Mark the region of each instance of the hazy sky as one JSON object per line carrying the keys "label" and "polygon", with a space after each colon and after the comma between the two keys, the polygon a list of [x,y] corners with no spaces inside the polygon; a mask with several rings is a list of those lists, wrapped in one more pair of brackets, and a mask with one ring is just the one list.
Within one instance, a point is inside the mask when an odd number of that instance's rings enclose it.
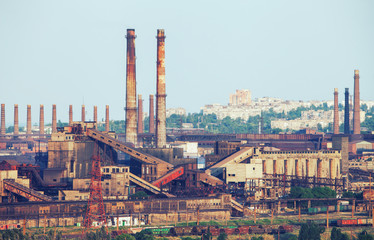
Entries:
{"label": "hazy sky", "polygon": [[125,85],[126,28],[135,28],[136,36],[137,74],[137,93],[144,95],[144,109],[148,111],[149,94],[154,94],[156,86],[156,32],[159,27],[165,29],[166,41],[166,77],[167,107],[182,107],[191,112],[197,112],[206,104],[215,103],[228,104],[229,94],[238,89],[251,89],[253,98],[267,96],[294,100],[333,99],[333,88],[339,88],[339,98],[343,100],[344,87],[349,87],[353,93],[353,69],[359,69],[361,78],[361,99],[373,101],[374,79],[374,0],[333,0],[287,1],[282,0],[186,1],[138,1],[113,0],[107,1],[83,0],[44,0],[0,0],[0,102],[6,104],[6,123],[13,123],[13,104],[19,104],[20,124],[26,124],[26,104],[31,104],[33,123],[39,122],[39,104],[45,104],[46,123],[51,121],[51,104],[57,104],[57,118],[67,122],[69,104],[74,104],[74,120],[80,119],[80,106],[84,102],[87,111],[86,119],[92,119],[93,105],[98,105],[100,119],[104,117],[105,104],[109,104],[111,119],[124,119]]}

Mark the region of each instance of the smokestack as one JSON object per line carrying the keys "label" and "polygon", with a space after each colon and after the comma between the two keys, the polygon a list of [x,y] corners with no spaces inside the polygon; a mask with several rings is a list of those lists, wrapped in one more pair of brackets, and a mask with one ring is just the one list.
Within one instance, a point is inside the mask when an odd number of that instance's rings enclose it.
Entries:
{"label": "smokestack", "polygon": [[349,88],[345,88],[345,104],[344,121],[344,134],[350,134],[350,114],[349,97]]}
{"label": "smokestack", "polygon": [[125,132],[126,130],[126,142],[129,142],[135,144],[137,143],[137,124],[136,91],[136,67],[135,60],[136,62],[135,51],[135,39],[136,37],[134,29],[127,29],[127,36],[126,34],[127,42],[127,49],[126,84],[126,127]]}
{"label": "smokestack", "polygon": [[143,102],[142,95],[139,94],[138,97],[138,122],[137,133],[139,134],[144,132],[143,119]]}
{"label": "smokestack", "polygon": [[73,106],[71,105],[69,105],[69,126],[71,126],[73,121]]}
{"label": "smokestack", "polygon": [[85,122],[85,105],[82,105],[82,109],[81,116],[82,119],[80,120],[83,122]]}
{"label": "smokestack", "polygon": [[338,88],[335,88],[334,91],[334,111],[333,128],[333,133],[335,134],[339,134],[339,114],[338,97]]}
{"label": "smokestack", "polygon": [[97,106],[94,106],[93,119],[96,124],[95,125],[95,129],[97,129]]}
{"label": "smokestack", "polygon": [[57,131],[57,127],[56,112],[56,106],[54,103],[52,106],[52,133],[56,133]]}
{"label": "smokestack", "polygon": [[110,131],[109,120],[109,105],[106,105],[106,112],[105,127],[105,131],[108,132]]}
{"label": "smokestack", "polygon": [[156,148],[162,148],[166,147],[166,101],[165,78],[165,37],[163,29],[158,29],[157,32],[157,82],[156,105]]}
{"label": "smokestack", "polygon": [[40,108],[40,114],[39,129],[39,133],[40,135],[44,134],[44,107],[41,103]]}
{"label": "smokestack", "polygon": [[152,95],[150,95],[150,99],[148,100],[150,100],[149,109],[149,133],[150,133],[154,134],[155,132],[154,114],[154,96]]}
{"label": "smokestack", "polygon": [[5,135],[6,133],[5,118],[5,104],[1,104],[1,128],[0,133],[1,135]]}
{"label": "smokestack", "polygon": [[26,134],[30,134],[32,133],[31,130],[31,105],[27,105],[27,125]]}
{"label": "smokestack", "polygon": [[18,112],[18,104],[15,104],[14,107],[14,135],[18,135],[19,133],[19,127]]}
{"label": "smokestack", "polygon": [[360,134],[360,100],[359,81],[359,70],[354,70],[354,107],[353,126],[353,134]]}

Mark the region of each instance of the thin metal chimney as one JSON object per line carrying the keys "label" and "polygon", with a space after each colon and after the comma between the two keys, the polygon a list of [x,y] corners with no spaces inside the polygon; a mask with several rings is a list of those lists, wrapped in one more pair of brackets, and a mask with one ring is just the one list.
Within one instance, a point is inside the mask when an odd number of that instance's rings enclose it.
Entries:
{"label": "thin metal chimney", "polygon": [[18,111],[18,104],[14,104],[14,135],[19,135],[19,126]]}
{"label": "thin metal chimney", "polygon": [[82,109],[81,116],[82,120],[80,121],[85,122],[85,105],[82,105]]}
{"label": "thin metal chimney", "polygon": [[93,118],[95,123],[95,129],[97,129],[97,106],[94,106],[94,113],[93,116],[94,114]]}
{"label": "thin metal chimney", "polygon": [[44,134],[44,107],[41,103],[40,108],[40,112],[39,127],[39,134],[42,135]]}
{"label": "thin metal chimney", "polygon": [[354,107],[353,126],[353,134],[360,134],[360,100],[359,81],[359,70],[354,70]]}
{"label": "thin metal chimney", "polygon": [[155,132],[155,127],[154,110],[154,96],[152,95],[150,95],[149,101],[150,99],[149,110],[149,133],[150,133],[154,134]]}
{"label": "thin metal chimney", "polygon": [[5,118],[5,104],[1,104],[1,128],[0,133],[1,135],[5,135],[6,133]]}
{"label": "thin metal chimney", "polygon": [[52,107],[52,133],[56,133],[57,131],[57,123],[56,108],[56,104],[53,104]]}
{"label": "thin metal chimney", "polygon": [[335,134],[339,134],[339,113],[338,96],[338,88],[335,88],[334,91],[334,111],[333,128],[333,133]]}
{"label": "thin metal chimney", "polygon": [[106,105],[106,112],[105,127],[105,131],[108,132],[110,131],[110,127],[109,123],[110,125],[109,118],[109,105]]}
{"label": "thin metal chimney", "polygon": [[69,126],[71,126],[73,121],[73,106],[71,105],[69,105]]}
{"label": "thin metal chimney", "polygon": [[144,132],[143,121],[143,101],[142,96],[140,93],[138,96],[138,122],[137,133],[139,134]]}
{"label": "thin metal chimney", "polygon": [[32,126],[31,121],[31,105],[27,105],[27,126],[26,133],[27,135],[31,135],[32,134],[31,127],[32,127],[31,124]]}
{"label": "thin metal chimney", "polygon": [[350,134],[350,112],[349,95],[349,88],[345,88],[345,104],[344,121],[344,134]]}

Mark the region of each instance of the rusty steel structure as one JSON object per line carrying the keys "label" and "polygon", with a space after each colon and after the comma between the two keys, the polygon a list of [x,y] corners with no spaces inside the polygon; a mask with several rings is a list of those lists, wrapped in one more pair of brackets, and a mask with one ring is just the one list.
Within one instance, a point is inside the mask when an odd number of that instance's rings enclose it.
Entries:
{"label": "rusty steel structure", "polygon": [[333,133],[335,134],[339,134],[339,108],[338,103],[339,105],[338,98],[338,88],[335,88],[334,91],[334,111],[333,128]]}
{"label": "rusty steel structure", "polygon": [[354,70],[354,104],[353,123],[353,134],[360,134],[360,100],[359,81],[359,70]]}
{"label": "rusty steel structure", "polygon": [[109,105],[106,105],[106,111],[105,126],[105,131],[108,132],[110,131],[110,127],[109,123],[110,125],[109,118]]}
{"label": "rusty steel structure", "polygon": [[138,96],[138,121],[137,134],[140,134],[144,132],[143,121],[143,101],[142,96],[140,93]]}
{"label": "rusty steel structure", "polygon": [[126,109],[125,107],[126,113],[126,128],[125,130],[126,134],[126,142],[131,142],[129,143],[137,144],[137,123],[136,90],[136,67],[135,44],[135,39],[136,37],[134,29],[127,29],[127,36],[126,34],[127,42],[127,54],[126,77]]}
{"label": "rusty steel structure", "polygon": [[71,105],[69,105],[69,126],[71,126],[73,121],[73,106]]}
{"label": "rusty steel structure", "polygon": [[85,105],[82,105],[81,117],[81,121],[84,122],[85,122]]}
{"label": "rusty steel structure", "polygon": [[57,131],[57,117],[56,108],[56,104],[53,104],[52,107],[52,133],[56,133]]}
{"label": "rusty steel structure", "polygon": [[349,88],[345,88],[345,103],[344,120],[344,134],[350,134],[350,114],[349,97]]}
{"label": "rusty steel structure", "polygon": [[101,161],[98,144],[95,142],[95,147],[94,154],[92,157],[92,169],[91,176],[90,193],[88,202],[87,209],[84,221],[84,226],[86,230],[92,227],[92,222],[95,221],[102,226],[106,226],[106,219],[104,205],[103,201],[102,186],[101,180],[102,176],[100,163]]}
{"label": "rusty steel structure", "polygon": [[155,129],[154,114],[154,95],[150,95],[149,100],[149,133],[155,134],[153,133],[155,133]]}
{"label": "rusty steel structure", "polygon": [[26,134],[30,135],[32,133],[31,128],[32,124],[31,123],[31,105],[27,105],[27,125]]}
{"label": "rusty steel structure", "polygon": [[5,135],[6,134],[5,119],[5,104],[1,104],[1,128],[0,133],[1,135]]}
{"label": "rusty steel structure", "polygon": [[157,32],[157,82],[156,105],[156,148],[166,148],[166,100],[165,77],[165,37],[163,29],[158,29]]}
{"label": "rusty steel structure", "polygon": [[[96,124],[97,122],[97,106],[94,106],[93,115],[93,120]],[[95,129],[97,129],[97,123],[95,126]]]}
{"label": "rusty steel structure", "polygon": [[14,104],[14,135],[18,135],[19,133],[19,126],[18,111],[18,104]]}
{"label": "rusty steel structure", "polygon": [[40,108],[40,112],[39,127],[39,133],[40,135],[44,134],[44,107],[41,103]]}

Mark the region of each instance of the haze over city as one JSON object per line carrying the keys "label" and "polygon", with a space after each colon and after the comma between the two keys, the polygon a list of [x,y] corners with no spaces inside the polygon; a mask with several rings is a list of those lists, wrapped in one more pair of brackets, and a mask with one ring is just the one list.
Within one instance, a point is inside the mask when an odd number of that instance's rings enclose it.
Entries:
{"label": "haze over city", "polygon": [[126,28],[135,28],[136,57],[137,93],[144,95],[144,109],[148,109],[148,95],[156,93],[156,29],[165,28],[166,42],[166,78],[167,108],[182,107],[189,112],[197,112],[206,104],[216,103],[227,104],[229,95],[237,89],[251,89],[253,99],[265,96],[296,100],[333,100],[333,88],[339,88],[340,98],[342,102],[344,88],[349,87],[353,91],[353,70],[359,68],[361,79],[361,100],[371,100],[374,87],[374,56],[373,1],[362,1],[239,1],[234,3],[211,1],[191,1],[183,3],[172,1],[136,1],[112,1],[108,2],[96,1],[0,1],[0,76],[2,85],[0,92],[0,102],[6,104],[7,123],[12,123],[13,104],[19,104],[21,120],[26,118],[26,105],[31,104],[33,109],[32,122],[37,123],[39,104],[45,104],[46,123],[51,120],[51,104],[57,104],[57,118],[67,122],[69,103],[74,105],[75,118],[80,118],[80,105],[85,104],[88,118],[92,118],[93,105],[98,105],[99,119],[103,118],[106,104],[110,105],[110,119],[124,120],[126,68]]}

